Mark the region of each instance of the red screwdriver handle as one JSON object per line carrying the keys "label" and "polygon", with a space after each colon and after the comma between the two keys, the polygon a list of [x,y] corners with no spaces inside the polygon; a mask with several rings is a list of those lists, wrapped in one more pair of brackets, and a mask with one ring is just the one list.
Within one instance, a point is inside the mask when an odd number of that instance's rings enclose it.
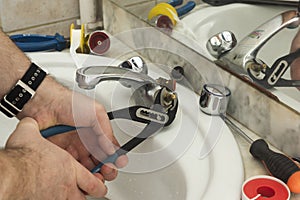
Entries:
{"label": "red screwdriver handle", "polygon": [[270,149],[268,145],[263,139],[260,139],[253,142],[250,148],[250,152],[252,156],[262,161],[269,172],[275,177],[285,182],[288,186],[291,191],[292,192],[296,193],[300,193],[300,169],[298,165],[291,159],[285,155],[280,153],[275,152]]}

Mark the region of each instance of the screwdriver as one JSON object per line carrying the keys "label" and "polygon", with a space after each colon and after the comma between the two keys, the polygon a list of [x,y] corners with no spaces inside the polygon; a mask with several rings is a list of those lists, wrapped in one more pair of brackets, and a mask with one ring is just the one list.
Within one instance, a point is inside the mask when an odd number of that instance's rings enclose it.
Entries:
{"label": "screwdriver", "polygon": [[260,160],[264,165],[268,172],[273,176],[281,180],[286,183],[292,193],[300,193],[300,169],[298,165],[289,157],[283,154],[276,152],[272,151],[269,147],[266,141],[262,139],[254,140],[250,138],[247,134],[238,127],[229,119],[225,115],[225,113],[229,97],[231,93],[229,89],[223,86],[212,84],[205,84],[201,93],[200,102],[200,106],[202,111],[208,114],[213,115],[219,115],[229,127],[243,137],[250,144],[250,152],[253,157]]}
{"label": "screwdriver", "polygon": [[247,142],[251,144],[249,151],[254,158],[258,159],[262,162],[269,173],[273,176],[281,180],[287,184],[291,192],[296,193],[300,193],[300,169],[298,165],[289,157],[281,153],[276,152],[270,149],[266,141],[262,139],[253,140],[244,132],[233,123],[225,116],[223,118],[227,125],[228,125],[234,130],[246,139]]}

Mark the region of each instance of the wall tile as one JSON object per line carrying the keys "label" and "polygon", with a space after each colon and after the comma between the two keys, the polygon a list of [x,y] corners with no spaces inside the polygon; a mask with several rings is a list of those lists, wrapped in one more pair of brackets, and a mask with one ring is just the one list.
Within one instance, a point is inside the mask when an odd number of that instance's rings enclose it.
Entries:
{"label": "wall tile", "polygon": [[142,3],[131,5],[132,6],[128,6],[125,8],[129,10],[128,11],[133,13],[138,16],[142,19],[147,20],[148,14],[151,8],[155,6],[155,1],[150,1]]}
{"label": "wall tile", "polygon": [[58,33],[66,37],[69,37],[70,28],[69,28],[72,23],[74,23],[74,20],[66,20],[66,21],[49,24],[31,28],[20,30],[18,31],[6,32],[8,35],[17,34],[39,34],[53,35],[56,33]]}
{"label": "wall tile", "polygon": [[78,0],[68,0],[58,1],[38,0],[2,0],[0,5],[1,21],[2,27],[5,32],[9,32],[36,26],[67,20],[79,17],[79,6]]}
{"label": "wall tile", "polygon": [[147,2],[151,2],[148,0],[114,0],[115,3],[121,6],[129,6],[135,4],[143,3]]}

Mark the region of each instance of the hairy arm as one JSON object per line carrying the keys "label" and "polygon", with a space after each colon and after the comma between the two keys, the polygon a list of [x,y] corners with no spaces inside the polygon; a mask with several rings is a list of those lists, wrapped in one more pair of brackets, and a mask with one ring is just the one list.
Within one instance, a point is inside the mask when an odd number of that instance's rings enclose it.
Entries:
{"label": "hairy arm", "polygon": [[96,197],[100,197],[104,196],[106,192],[106,188],[101,180],[92,174],[65,151],[41,137],[36,121],[30,118],[24,118],[19,124],[8,140],[5,150],[0,150],[0,164],[1,176],[0,193],[1,199],[76,199],[85,199],[85,193]]}
{"label": "hairy arm", "polygon": [[[27,116],[32,117],[37,120],[41,129],[48,127],[56,123],[55,121],[57,113],[53,113],[58,109],[52,107],[55,100],[57,100],[59,93],[68,91],[69,90],[58,83],[52,78],[50,76],[46,76],[46,77],[37,90],[35,95],[24,107],[22,112],[17,115],[18,118],[21,119]],[[1,85],[0,90],[0,98],[3,98],[11,89],[17,82],[25,73],[29,67],[31,63],[29,59],[4,33],[0,31],[0,39],[1,43],[0,48],[0,65],[1,67],[0,80]]]}
{"label": "hairy arm", "polygon": [[[0,192],[1,198],[6,199],[7,199],[15,197],[19,195],[23,189],[22,183],[24,183],[24,181],[22,181],[21,174],[17,167],[18,167],[18,161],[21,157],[19,156],[23,153],[22,152],[18,150],[1,150],[0,153],[0,175],[1,179],[0,188]],[[20,166],[19,166],[20,168],[24,168]],[[18,188],[18,190],[15,189]]]}
{"label": "hairy arm", "polygon": [[[86,135],[90,135],[92,141],[98,141],[97,154],[99,151],[99,155],[95,155],[86,149],[81,139],[75,131],[51,137],[47,139],[67,151],[78,161],[89,170],[98,164],[99,160],[105,159],[109,154],[113,154],[115,150],[119,145],[113,134],[111,126],[105,108],[99,103],[94,100],[65,88],[48,75],[38,87],[33,98],[26,103],[23,109],[16,117],[21,120],[27,117],[33,118],[37,122],[39,130],[60,124],[75,126],[88,127],[85,131]],[[0,31],[0,98],[4,97],[24,74],[30,66],[31,62],[27,56],[15,46],[15,44],[4,33]],[[4,173],[5,170],[11,170],[13,162],[18,162],[28,157],[24,157],[20,160],[9,157],[6,150],[1,152],[1,168],[5,168],[1,174],[1,179],[11,181],[14,175],[9,173]],[[100,174],[95,174],[99,179],[112,180],[117,176],[117,170],[109,166],[103,166]],[[123,167],[127,162],[127,156],[121,156],[116,163],[116,167]],[[76,125],[74,119],[74,105],[73,98],[76,98],[80,104],[75,106],[77,115],[82,117],[76,118]],[[85,105],[93,105],[93,108],[86,108]],[[9,160],[7,167],[5,159]],[[40,165],[41,168],[46,166]]]}

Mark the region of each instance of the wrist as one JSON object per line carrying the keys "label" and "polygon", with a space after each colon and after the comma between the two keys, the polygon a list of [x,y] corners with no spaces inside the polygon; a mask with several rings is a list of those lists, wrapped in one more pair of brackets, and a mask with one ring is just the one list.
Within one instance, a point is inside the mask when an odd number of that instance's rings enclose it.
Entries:
{"label": "wrist", "polygon": [[4,33],[0,31],[1,44],[0,49],[0,57],[3,59],[0,59],[1,72],[2,72],[1,80],[0,95],[1,99],[3,98],[5,94],[7,94],[15,83],[22,78],[26,71],[29,67],[31,63],[29,59],[21,50],[17,48],[14,44]]}
{"label": "wrist", "polygon": [[17,82],[7,94],[1,99],[0,104],[0,111],[4,113],[7,117],[12,117],[16,116],[19,112],[21,112],[25,104],[34,97],[36,91],[46,76],[47,74],[46,72],[34,63],[31,63],[30,66],[22,77],[22,78],[17,81]]}
{"label": "wrist", "polygon": [[21,112],[17,116],[18,119],[21,119],[25,117],[30,117],[34,119],[38,122],[40,129],[44,129],[50,126],[57,125],[57,110],[67,109],[61,107],[61,103],[64,98],[68,98],[69,90],[60,84],[50,76],[48,74],[37,90],[33,98],[26,104]]}

